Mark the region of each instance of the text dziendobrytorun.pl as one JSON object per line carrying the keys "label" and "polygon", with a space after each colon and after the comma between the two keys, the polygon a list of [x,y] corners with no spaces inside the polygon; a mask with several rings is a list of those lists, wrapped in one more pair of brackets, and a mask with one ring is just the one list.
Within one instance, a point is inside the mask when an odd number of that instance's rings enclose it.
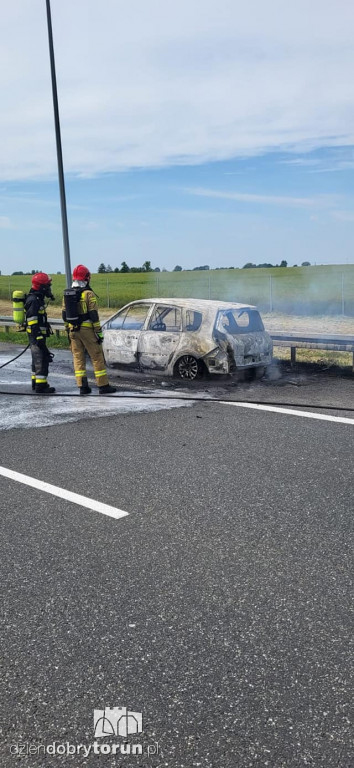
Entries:
{"label": "text dziendobrytorun.pl", "polygon": [[29,742],[23,742],[15,743],[10,745],[10,754],[15,757],[28,756],[51,755],[63,756],[76,755],[83,755],[86,759],[90,754],[101,755],[142,755],[144,751],[149,757],[150,756],[159,754],[159,746],[158,742],[149,745],[144,749],[142,743],[131,743],[127,742],[119,743],[100,743],[96,741],[91,744],[73,744],[69,742],[57,742],[55,741],[50,744],[36,744]]}

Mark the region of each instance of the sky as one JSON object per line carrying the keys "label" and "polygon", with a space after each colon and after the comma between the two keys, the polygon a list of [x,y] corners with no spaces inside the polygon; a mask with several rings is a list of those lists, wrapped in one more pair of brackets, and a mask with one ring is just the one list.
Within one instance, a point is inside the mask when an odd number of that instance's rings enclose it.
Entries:
{"label": "sky", "polygon": [[[240,267],[249,262],[333,264],[354,263],[354,4],[349,0],[299,0],[291,5],[278,0],[194,0],[51,0],[72,266],[82,262],[95,272],[100,264],[140,266],[148,259],[154,266],[171,270],[177,264],[187,269],[202,265]],[[39,268],[50,273],[64,271],[64,266],[45,0],[1,0],[0,77],[1,108],[0,133],[0,269],[2,274]]]}

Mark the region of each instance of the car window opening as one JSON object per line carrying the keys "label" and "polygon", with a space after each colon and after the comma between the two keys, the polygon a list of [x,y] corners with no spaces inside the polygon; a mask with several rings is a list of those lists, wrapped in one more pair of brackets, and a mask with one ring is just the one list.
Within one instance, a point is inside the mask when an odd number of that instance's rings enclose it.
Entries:
{"label": "car window opening", "polygon": [[156,331],[179,332],[181,329],[181,310],[175,307],[157,306],[154,310],[150,321],[148,330]]}
{"label": "car window opening", "polygon": [[186,323],[185,330],[189,332],[195,332],[199,330],[202,322],[202,313],[196,311],[190,310],[186,310]]}
{"label": "car window opening", "polygon": [[115,318],[110,322],[109,327],[115,330],[121,329],[126,330],[140,330],[143,326],[151,306],[147,304],[132,305],[129,309],[117,314]]}
{"label": "car window opening", "polygon": [[243,333],[260,332],[264,331],[264,326],[258,311],[243,309],[241,310],[229,310],[221,312],[217,320],[217,329],[226,332],[231,335],[238,335]]}

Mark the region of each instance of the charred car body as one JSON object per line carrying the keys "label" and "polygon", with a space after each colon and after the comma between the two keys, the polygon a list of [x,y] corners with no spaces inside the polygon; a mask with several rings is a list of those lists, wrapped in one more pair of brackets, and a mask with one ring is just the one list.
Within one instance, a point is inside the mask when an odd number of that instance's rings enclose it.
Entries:
{"label": "charred car body", "polygon": [[256,307],[248,305],[211,300],[150,298],[145,300],[131,302],[106,321],[103,327],[104,337],[104,354],[108,364],[136,368],[142,371],[153,370],[191,380],[205,373],[226,374],[245,369],[263,369],[272,363],[272,339],[264,329],[262,320]]}

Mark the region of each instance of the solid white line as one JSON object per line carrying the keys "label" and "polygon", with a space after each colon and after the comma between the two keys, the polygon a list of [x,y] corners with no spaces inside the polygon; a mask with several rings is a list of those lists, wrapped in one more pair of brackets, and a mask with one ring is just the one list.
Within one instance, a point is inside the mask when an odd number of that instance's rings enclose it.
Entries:
{"label": "solid white line", "polygon": [[295,410],[287,408],[243,402],[225,401],[220,401],[225,405],[229,405],[237,407],[274,412],[303,417],[313,419],[338,423],[349,424],[354,425],[354,419],[343,417],[334,416],[305,411]]}
{"label": "solid white line", "polygon": [[111,517],[117,519],[128,515],[129,513],[101,502],[92,499],[53,485],[45,482],[0,466],[0,475],[29,486],[41,491],[45,492],[92,510]]}

